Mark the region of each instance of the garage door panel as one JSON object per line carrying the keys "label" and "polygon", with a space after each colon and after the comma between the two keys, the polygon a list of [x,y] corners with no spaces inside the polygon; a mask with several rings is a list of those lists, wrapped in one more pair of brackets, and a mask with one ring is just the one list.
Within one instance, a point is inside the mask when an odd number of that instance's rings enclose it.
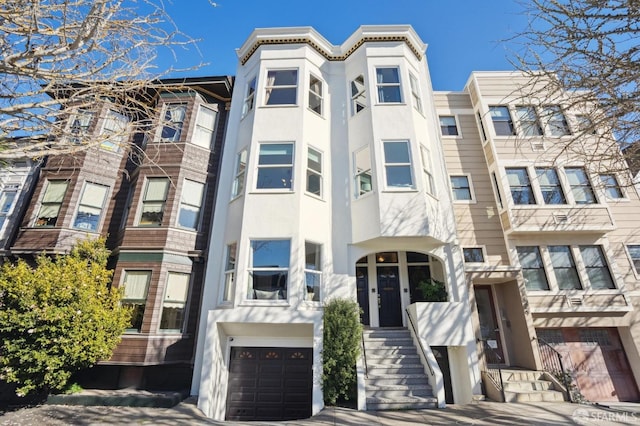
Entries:
{"label": "garage door panel", "polygon": [[283,399],[283,395],[280,388],[273,391],[258,392],[256,396],[256,403],[276,403],[280,404],[284,402]]}
{"label": "garage door panel", "polygon": [[231,392],[228,397],[228,401],[231,403],[251,402],[252,403],[256,402],[256,397],[254,392]]}

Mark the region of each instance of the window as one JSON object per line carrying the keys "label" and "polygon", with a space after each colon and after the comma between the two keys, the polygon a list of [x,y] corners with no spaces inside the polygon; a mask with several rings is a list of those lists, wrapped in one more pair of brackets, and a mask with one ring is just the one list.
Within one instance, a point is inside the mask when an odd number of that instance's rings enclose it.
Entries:
{"label": "window", "polygon": [[468,176],[462,175],[456,176],[450,176],[451,183],[453,195],[453,199],[456,201],[469,201],[473,200],[471,188]]}
{"label": "window", "polygon": [[566,204],[566,200],[560,183],[558,177],[556,170],[552,168],[536,168],[535,170],[543,197],[544,204]]}
{"label": "window", "polygon": [[423,110],[418,82],[416,78],[413,74],[409,74],[409,78],[414,107],[418,112],[422,113]]}
{"label": "window", "polygon": [[151,276],[151,271],[124,271],[124,293],[121,302],[123,306],[131,309],[131,320],[127,331],[135,331],[140,332],[142,325],[147,297],[148,287]]}
{"label": "window", "polygon": [[603,186],[606,197],[610,199],[621,199],[625,197],[615,175],[611,174],[601,174],[600,179]]}
{"label": "window", "polygon": [[526,168],[507,168],[506,172],[514,204],[521,205],[525,205],[536,204]]}
{"label": "window", "polygon": [[160,324],[160,330],[169,331],[182,331],[185,315],[185,307],[188,293],[190,276],[189,274],[169,272],[168,274],[167,281],[163,303]]}
{"label": "window", "polygon": [[306,300],[317,302],[321,301],[320,296],[322,278],[321,249],[320,245],[308,242],[305,242],[305,269],[304,267],[306,290]]}
{"label": "window", "polygon": [[540,136],[543,134],[535,108],[536,107],[530,106],[516,106],[516,114],[520,125],[521,131],[523,136]]}
{"label": "window", "polygon": [[272,300],[280,300],[287,299],[287,288],[290,253],[290,240],[251,240],[251,256],[249,272],[249,288],[247,299]]}
{"label": "window", "polygon": [[180,139],[183,126],[186,114],[186,104],[178,103],[171,104],[166,104],[163,121],[163,127],[161,133],[161,141],[166,142],[178,142]]}
{"label": "window", "polygon": [[636,273],[640,274],[640,245],[628,245],[627,248],[630,257],[632,262],[632,264],[636,272]]}
{"label": "window", "polygon": [[322,153],[312,148],[308,148],[307,165],[307,183],[306,188],[307,192],[314,194],[320,197],[322,196]]}
{"label": "window", "polygon": [[596,130],[590,117],[586,115],[576,115],[575,118],[577,129],[580,132],[584,134],[597,134]]}
{"label": "window", "polygon": [[169,184],[169,179],[165,178],[149,178],[147,181],[143,199],[143,203],[139,223],[142,226],[160,226],[162,223],[163,215]]}
{"label": "window", "polygon": [[73,226],[74,228],[92,231],[97,231],[101,216],[102,210],[104,206],[104,202],[109,188],[105,186],[86,182],[79,204]]}
{"label": "window", "polygon": [[597,203],[592,187],[584,169],[582,168],[565,168],[565,170],[574,200],[576,204],[592,204]]}
{"label": "window", "polygon": [[578,246],[583,260],[592,289],[611,289],[615,288],[604,254],[600,246],[592,245],[594,246]]}
{"label": "window", "polygon": [[309,108],[318,114],[322,115],[323,111],[323,92],[322,81],[316,77],[310,74],[309,95]]}
{"label": "window", "polygon": [[378,97],[378,101],[381,103],[398,103],[402,102],[400,81],[399,76],[399,72],[397,68],[376,68],[376,73]]}
{"label": "window", "polygon": [[101,134],[105,139],[101,144],[101,148],[111,151],[118,152],[127,140],[126,128],[128,122],[128,118],[122,114],[112,110],[109,110],[105,118]]}
{"label": "window", "polygon": [[430,151],[426,147],[422,146],[421,149],[422,165],[425,182],[426,187],[426,191],[430,194],[435,195],[435,184],[433,176],[431,172],[431,158]]}
{"label": "window", "polygon": [[495,132],[497,136],[510,136],[515,134],[513,123],[507,106],[490,106],[489,109]]}
{"label": "window", "polygon": [[256,82],[256,77],[251,79],[247,85],[246,90],[243,106],[242,115],[243,117],[249,113],[253,109],[255,100]]}
{"label": "window", "polygon": [[297,98],[297,70],[274,70],[268,71],[266,86],[265,105],[295,105]]}
{"label": "window", "polygon": [[18,193],[19,185],[16,185],[15,188],[8,188],[4,190],[0,193],[0,229],[1,231],[6,220],[11,213],[13,208],[13,205]]}
{"label": "window", "polygon": [[497,176],[495,172],[490,173],[492,177],[492,181],[498,204],[501,209],[503,208],[503,203],[502,196],[498,182]]}
{"label": "window", "polygon": [[210,108],[200,105],[196,123],[194,134],[191,142],[196,145],[206,148],[210,148],[216,120],[217,112]]}
{"label": "window", "polygon": [[547,247],[551,260],[554,273],[559,289],[564,290],[580,289],[582,288],[571,250],[569,246],[549,246]]}
{"label": "window", "polygon": [[556,105],[554,106],[548,106],[543,108],[543,115],[546,120],[546,133],[550,136],[560,136],[569,135],[570,133],[568,125],[564,115],[560,107]]}
{"label": "window", "polygon": [[354,153],[354,164],[355,186],[356,196],[361,196],[372,191],[372,185],[373,181],[372,176],[372,164],[370,154],[370,147],[368,146],[359,150]]}
{"label": "window", "polygon": [[483,141],[487,141],[487,138],[484,126],[480,112],[477,112],[476,118],[477,118],[478,123],[482,138]]}
{"label": "window", "polygon": [[235,243],[228,244],[226,250],[225,275],[225,282],[223,298],[223,302],[227,302],[231,301],[232,295],[234,288],[236,265],[236,259],[237,243],[233,242]]}
{"label": "window", "polygon": [[408,188],[413,187],[413,183],[409,147],[408,141],[395,141],[391,142],[384,142],[385,167],[386,175],[386,183],[388,187],[401,187]]}
{"label": "window", "polygon": [[232,197],[236,197],[242,194],[244,190],[246,170],[247,160],[247,150],[243,150],[238,153],[236,159],[235,174],[232,191]]}
{"label": "window", "polygon": [[52,227],[56,225],[60,209],[67,189],[68,183],[67,181],[48,181],[35,224],[36,227]]}
{"label": "window", "polygon": [[78,144],[83,142],[81,138],[87,134],[90,126],[93,119],[94,113],[88,110],[84,109],[77,109],[71,116],[69,120],[69,131],[71,135],[71,139],[72,143]]}
{"label": "window", "polygon": [[475,247],[471,248],[463,248],[463,255],[465,263],[483,263],[485,262],[483,250],[481,247]]}
{"label": "window", "polygon": [[441,132],[442,136],[458,136],[459,134],[456,121],[455,116],[439,116],[439,120]]}
{"label": "window", "polygon": [[266,143],[260,145],[260,150],[258,163],[257,184],[257,189],[292,189],[293,177],[293,143]]}
{"label": "window", "polygon": [[350,83],[351,89],[351,114],[352,116],[358,113],[364,109],[367,105],[365,86],[364,79],[363,75],[359,75]]}
{"label": "window", "polygon": [[198,228],[205,184],[185,179],[183,183],[178,221],[179,226],[190,229],[195,230]]}
{"label": "window", "polygon": [[521,246],[516,248],[521,266],[526,288],[529,290],[548,290],[549,288],[541,257],[539,248],[536,246]]}

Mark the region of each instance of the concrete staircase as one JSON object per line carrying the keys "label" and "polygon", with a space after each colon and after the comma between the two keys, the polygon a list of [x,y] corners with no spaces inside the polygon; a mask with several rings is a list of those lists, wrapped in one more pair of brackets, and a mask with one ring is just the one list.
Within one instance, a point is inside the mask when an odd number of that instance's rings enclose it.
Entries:
{"label": "concrete staircase", "polygon": [[410,333],[406,328],[384,328],[364,330],[364,345],[368,373],[365,382],[367,410],[421,409],[428,408],[437,408],[437,400],[433,394]]}
{"label": "concrete staircase", "polygon": [[565,401],[564,393],[551,381],[546,379],[544,372],[527,370],[519,370],[503,369],[502,374],[505,402],[529,402],[556,401],[560,402]]}

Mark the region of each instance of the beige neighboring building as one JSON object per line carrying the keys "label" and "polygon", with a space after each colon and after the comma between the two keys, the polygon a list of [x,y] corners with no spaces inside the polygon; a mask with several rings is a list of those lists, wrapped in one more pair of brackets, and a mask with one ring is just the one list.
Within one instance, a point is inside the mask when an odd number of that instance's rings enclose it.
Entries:
{"label": "beige neighboring building", "polygon": [[[548,104],[540,92],[540,99],[523,98],[518,88],[528,81],[523,75],[512,72],[473,72],[462,92],[435,92],[434,97],[441,128],[443,150],[452,188],[459,243],[464,253],[466,275],[474,308],[473,319],[482,371],[488,371],[497,366],[557,370],[557,353],[561,354],[564,369],[570,372],[580,393],[589,401],[636,401],[640,399],[637,384],[640,378],[640,325],[638,311],[640,280],[640,201],[636,187],[624,185],[628,177],[611,173],[597,174],[591,165],[563,151],[585,121],[579,112],[567,108],[568,99]],[[596,149],[598,131],[580,141],[590,149]]]}

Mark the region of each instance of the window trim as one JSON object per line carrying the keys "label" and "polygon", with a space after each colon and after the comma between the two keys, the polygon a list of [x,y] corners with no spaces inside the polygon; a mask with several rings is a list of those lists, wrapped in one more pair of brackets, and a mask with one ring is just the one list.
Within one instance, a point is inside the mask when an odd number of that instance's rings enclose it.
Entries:
{"label": "window trim", "polygon": [[[505,169],[505,174],[507,181],[511,202],[515,206],[530,206],[537,205],[538,203],[528,168],[529,167],[523,166],[515,166],[511,167],[507,166]],[[527,180],[526,185],[512,185],[509,179],[509,170],[522,170],[525,172],[525,176]],[[521,189],[523,188],[527,188],[530,195],[533,202],[523,203],[516,202],[516,197],[514,197],[514,189]]]}
{"label": "window trim", "polygon": [[[453,203],[462,204],[473,204],[477,202],[475,195],[475,192],[473,186],[471,175],[467,173],[458,173],[454,174],[449,174],[449,183],[451,187],[452,201]],[[452,179],[454,177],[465,177],[467,181],[470,198],[469,200],[463,199],[455,199],[455,193],[454,189],[461,189],[465,187],[458,188],[454,187]]]}
{"label": "window trim", "polygon": [[414,108],[421,114],[423,114],[422,95],[421,97],[420,86],[417,77],[413,73],[409,72],[409,77],[410,87],[412,98]]}
{"label": "window trim", "polygon": [[[262,142],[258,143],[258,153],[256,161],[255,175],[254,190],[260,192],[281,192],[290,193],[294,192],[294,187],[296,178],[295,171],[295,165],[296,147],[294,142],[284,141],[272,141],[268,142]],[[289,168],[291,173],[289,186],[277,187],[259,187],[260,179],[260,170],[269,168]],[[262,147],[269,145],[291,145],[291,163],[265,164],[260,164],[261,153]]]}
{"label": "window trim", "polygon": [[[350,80],[349,86],[349,90],[351,103],[351,117],[352,117],[358,114],[368,106],[367,101],[366,94],[367,90],[365,78],[364,74],[360,74],[354,78]],[[354,83],[358,82],[357,84],[361,84],[361,90],[354,93],[354,89],[358,89],[357,85]],[[364,99],[363,103],[358,101]],[[357,80],[361,79],[361,83]],[[359,105],[361,108],[357,109]]]}
{"label": "window trim", "polygon": [[248,82],[245,87],[245,94],[243,100],[243,104],[241,118],[243,118],[249,114],[250,112],[254,110],[256,98],[257,80],[257,76],[253,76]]}
{"label": "window trim", "polygon": [[[370,145],[366,145],[352,152],[354,188],[354,195],[356,199],[362,198],[362,197],[375,192],[375,182],[373,170],[374,164],[372,158],[372,151]],[[369,169],[362,169],[360,172],[357,166],[357,160],[358,154],[366,150],[368,153],[367,157]],[[369,175],[370,183],[370,189],[363,191],[363,183],[360,177]],[[366,182],[364,182],[365,186]]]}
{"label": "window trim", "polygon": [[[163,106],[159,129],[159,141],[163,143],[178,143],[183,142],[183,138],[185,129],[185,125],[187,118],[188,103],[183,101],[178,101],[174,102],[165,102]],[[174,122],[171,117],[167,120],[167,114],[170,114],[170,107],[183,107],[183,114],[182,121],[178,121]],[[172,137],[164,137],[163,135],[165,128],[175,131]],[[175,123],[175,124],[180,124],[173,127],[170,125]]]}
{"label": "window trim", "polygon": [[[382,140],[383,149],[385,182],[385,190],[389,191],[390,190],[394,191],[403,190],[415,190],[416,185],[415,180],[413,162],[411,151],[411,144],[409,140]],[[406,148],[407,162],[388,162],[387,159],[386,148],[387,144],[403,144]],[[388,182],[390,177],[389,172],[389,168],[402,168],[409,167],[409,177],[411,181],[408,185],[392,185]]]}
{"label": "window trim", "polygon": [[231,195],[232,200],[237,198],[243,195],[246,188],[246,182],[248,162],[249,161],[247,149],[241,149],[236,155],[236,162],[234,172],[234,178],[232,186]]}
{"label": "window trim", "polygon": [[[161,227],[164,220],[165,211],[168,199],[168,195],[170,190],[171,184],[171,180],[166,177],[159,177],[149,176],[145,178],[144,187],[143,191],[140,198],[140,202],[139,211],[137,214],[135,225],[139,227]],[[155,224],[151,223],[145,224],[141,223],[144,212],[145,202],[157,203],[161,203],[162,205],[160,213],[161,215],[160,224]],[[159,181],[164,180],[167,184],[163,201],[155,200],[147,201],[146,199],[149,186],[151,181]]]}
{"label": "window trim", "polygon": [[225,248],[224,269],[223,273],[224,275],[223,281],[224,285],[222,289],[221,300],[221,304],[232,304],[236,290],[235,286],[236,282],[237,274],[238,246],[236,241],[226,244]]}
{"label": "window trim", "polygon": [[[478,245],[480,246],[466,246],[462,247],[463,261],[464,265],[470,265],[468,264],[475,265],[485,264],[487,263],[487,259],[486,246],[482,245]],[[465,250],[480,250],[482,258],[482,260],[480,261],[467,261],[466,258],[465,254]]]}
{"label": "window trim", "polygon": [[[322,151],[311,146],[307,146],[307,151],[306,174],[305,189],[305,193],[318,198],[323,199],[324,193],[324,178],[323,174],[324,164],[324,154]],[[309,176],[311,175],[317,176],[319,180],[319,194],[309,190]],[[319,166],[320,170],[315,170],[309,166],[310,156],[311,150],[318,154],[319,158]]]}
{"label": "window trim", "polygon": [[[310,73],[309,76],[308,99],[308,104],[307,102],[308,109],[312,111],[320,116],[324,116],[324,81],[312,73]],[[320,111],[317,111],[311,106],[312,102],[311,103],[312,98],[316,98],[318,100],[318,104]],[[319,87],[320,93],[318,93],[313,89],[314,83],[314,78]]]}
{"label": "window trim", "polygon": [[[527,292],[532,291],[538,292],[539,291],[545,292],[549,292],[551,289],[548,271],[546,270],[545,261],[543,254],[542,246],[534,245],[523,245],[521,246],[515,246],[515,249],[518,262],[522,272],[522,276],[525,281],[525,287]],[[521,248],[535,248],[537,255],[537,260],[540,264],[540,266],[536,268],[528,267],[523,266],[520,252],[518,249]],[[541,271],[545,281],[546,288],[529,288],[527,285],[527,278],[525,275],[525,270],[534,270]]]}
{"label": "window trim", "polygon": [[[160,319],[158,323],[158,333],[175,334],[183,334],[187,323],[188,315],[189,298],[191,291],[191,274],[177,271],[168,271],[166,276],[163,297],[161,302]],[[166,305],[167,302],[172,303],[182,303],[182,316],[181,323],[179,328],[162,328],[162,324]],[[168,300],[166,299],[168,289],[169,291],[170,278],[172,275],[185,276],[187,277],[186,290],[184,297],[184,301]]]}
{"label": "window trim", "polygon": [[[72,226],[73,229],[97,233],[101,232],[101,227],[104,217],[105,205],[109,196],[110,190],[110,186],[94,182],[84,181],[81,192],[77,202],[73,217]],[[83,204],[83,198],[87,192],[87,190],[90,185],[104,189],[104,193],[97,220],[95,229],[80,227],[77,222],[81,207],[83,206],[91,208],[98,209],[98,207],[87,204]]]}
{"label": "window trim", "polygon": [[[540,117],[536,108],[534,105],[515,105],[515,111],[519,128],[519,132],[522,137],[541,137],[545,135],[540,121]],[[528,135],[525,129],[533,129],[534,133]],[[526,108],[525,114],[521,114]],[[528,116],[532,113],[533,117]]]}
{"label": "window trim", "polygon": [[[144,323],[144,318],[148,303],[149,290],[153,274],[153,270],[141,269],[124,269],[122,275],[122,281],[120,285],[124,290],[120,302],[122,306],[126,306],[130,304],[134,305],[141,301],[143,302],[142,313],[140,323],[140,328],[128,327],[125,331],[126,334],[141,334]],[[147,277],[144,294],[144,298],[140,299],[131,299],[125,298],[126,290],[127,275],[132,272],[139,273],[145,273]]]}
{"label": "window trim", "polygon": [[[440,131],[441,137],[446,138],[452,139],[457,138],[462,138],[462,132],[461,134],[458,118],[456,114],[438,114],[438,120]],[[452,118],[454,123],[452,124],[455,128],[455,134],[451,134],[443,132],[443,127],[451,128],[451,125],[444,125],[441,120],[444,118]]]}
{"label": "window trim", "polygon": [[[640,243],[634,244],[625,243],[624,246],[627,257],[630,263],[630,268],[633,272],[636,278],[640,278]],[[636,260],[633,256],[630,247],[637,247],[638,256]],[[638,265],[635,264],[637,259],[638,264]]]}
{"label": "window trim", "polygon": [[[542,205],[568,205],[566,194],[557,168],[549,166],[538,166],[534,168],[534,174],[535,172],[537,186],[540,191],[541,196]],[[558,203],[550,203],[546,201],[545,196],[545,188],[557,188],[561,197],[562,202]],[[546,173],[540,173],[540,171],[550,171],[554,173],[557,184],[555,185],[543,185],[541,182],[541,177]]]}
{"label": "window trim", "polygon": [[[216,129],[216,125],[218,113],[217,109],[212,106],[209,106],[201,103],[198,107],[198,111],[195,119],[195,123],[192,137],[187,141],[192,144],[199,147],[207,149],[211,149],[211,146],[214,141],[214,137]],[[213,122],[210,129],[201,124],[201,120],[202,114],[202,110],[210,110],[213,114]],[[197,143],[196,141],[199,137],[199,135],[208,131],[209,138],[208,139],[208,143],[206,144]]]}
{"label": "window trim", "polygon": [[[571,136],[571,130],[565,113],[563,109],[560,105],[543,105],[541,108],[541,112],[540,116],[543,117],[544,131],[545,136],[557,138],[565,136]],[[554,128],[560,128],[564,129],[563,134],[556,134],[551,130]],[[560,122],[561,126],[554,124]],[[560,117],[562,119],[552,119]]]}
{"label": "window trim", "polygon": [[[550,260],[549,264],[552,270],[556,286],[559,291],[569,291],[584,290],[584,285],[580,276],[580,273],[573,249],[571,245],[563,244],[552,244],[544,246],[544,248],[548,255]],[[554,265],[553,260],[552,251],[549,249],[553,247],[560,247],[568,249],[568,253],[570,262],[572,266],[570,267],[561,267]],[[574,271],[577,282],[578,287],[568,288],[561,288],[561,281],[558,276],[556,272],[558,270],[568,270],[570,269]]]}
{"label": "window trim", "polygon": [[[60,218],[60,213],[62,210],[69,186],[70,181],[63,179],[47,179],[41,196],[39,202],[39,206],[38,211],[35,216],[32,226],[39,228],[54,228],[58,226],[58,221]],[[51,183],[64,183],[65,187],[62,193],[62,197],[59,201],[51,202],[46,202],[47,206],[57,205],[57,213],[55,217],[55,221],[52,225],[42,224],[37,224],[40,220],[43,208],[45,207],[45,201],[44,201],[47,196]]]}
{"label": "window trim", "polygon": [[422,168],[426,193],[432,196],[437,198],[437,191],[432,171],[431,152],[429,148],[423,145],[420,145],[420,149],[422,164]]}
{"label": "window trim", "polygon": [[[115,142],[110,142],[109,137],[101,142],[100,148],[105,151],[118,153],[122,151],[122,145],[125,144],[129,136],[127,129],[130,121],[128,117],[112,108],[109,108],[102,120],[100,131],[100,136],[111,135],[116,135],[118,140]],[[114,116],[113,123],[118,122],[122,125],[122,129],[107,129],[106,125],[109,123],[109,117],[110,115]],[[119,136],[118,132],[123,132]]]}
{"label": "window trim", "polygon": [[[197,231],[200,229],[202,220],[202,210],[206,196],[207,185],[205,183],[186,178],[182,179],[182,184],[177,216],[176,219],[176,226],[180,228],[193,231]],[[185,191],[186,187],[186,182],[190,182],[196,184],[201,185],[201,189],[200,204],[198,205],[186,203],[184,200]],[[186,226],[180,223],[181,218],[182,216],[183,206],[193,207],[197,207],[197,217],[195,227]]]}
{"label": "window trim", "polygon": [[[489,116],[493,124],[493,130],[494,136],[499,137],[508,137],[516,135],[516,130],[513,119],[510,109],[508,105],[489,105]],[[492,113],[495,109],[496,112],[499,109],[504,109],[507,113],[508,119],[503,119],[497,120]],[[507,134],[498,133],[496,123],[506,123],[511,132]]]}
{"label": "window trim", "polygon": [[[294,67],[295,68],[278,68],[268,69],[265,76],[264,92],[263,107],[269,107],[298,106],[298,88],[300,81],[300,74],[299,69]],[[269,73],[287,72],[288,71],[295,71],[295,84],[283,84],[275,85],[275,76],[274,79],[274,84],[269,85]],[[294,99],[292,103],[269,103],[272,94],[274,90],[289,90],[291,89],[295,89]]]}
{"label": "window trim", "polygon": [[[603,245],[599,244],[588,244],[584,245],[577,245],[578,252],[580,253],[582,265],[590,290],[601,291],[614,290],[618,289],[615,278],[611,269],[611,264]],[[612,287],[602,288],[594,288],[589,271],[591,269],[601,269],[606,272]],[[583,248],[597,248],[600,259],[604,264],[604,266],[596,267],[598,266],[587,266],[587,265],[584,259]]]}
{"label": "window trim", "polygon": [[[323,254],[323,244],[312,241],[304,240],[304,269],[303,267],[304,276],[305,293],[304,302],[312,304],[321,304],[323,301]],[[316,255],[319,259],[317,259],[318,264],[318,269],[312,269],[307,267],[307,244],[315,246],[317,250]],[[308,274],[316,276],[318,281],[318,295],[315,301],[315,292],[311,294],[313,299],[309,300],[309,288],[307,278]]]}
{"label": "window trim", "polygon": [[[598,204],[600,204],[595,190],[594,189],[591,178],[588,172],[585,167],[579,166],[566,166],[562,169],[566,178],[569,189],[568,194],[570,194],[571,200],[574,205],[583,206]],[[587,187],[590,193],[593,198],[593,202],[577,202],[574,193],[576,189],[582,189]],[[582,171],[586,180],[586,184],[580,184],[574,185],[569,178],[570,175],[569,170],[578,170]]]}
{"label": "window trim", "polygon": [[[604,194],[604,198],[609,201],[616,201],[629,200],[615,173],[603,173],[598,175],[599,179],[599,182],[602,187],[602,193]],[[610,197],[608,190],[612,188],[615,189],[619,193],[619,197]],[[610,185],[602,179],[606,176],[611,177],[616,185]]]}
{"label": "window trim", "polygon": [[[374,68],[376,79],[376,86],[377,102],[379,105],[394,104],[403,104],[404,100],[402,90],[402,81],[401,74],[399,66],[390,65],[390,66],[385,65],[381,65]],[[383,69],[391,69],[396,70],[397,82],[382,83],[378,81],[378,71]],[[399,100],[395,101],[386,101],[380,98],[381,89],[388,88],[392,88],[397,87],[398,94]]]}
{"label": "window trim", "polygon": [[[252,303],[279,304],[287,304],[292,291],[291,284],[291,273],[292,265],[291,261],[292,245],[292,239],[288,238],[251,238],[248,245],[249,251],[247,273],[247,286],[245,296],[245,301]],[[280,242],[285,241],[289,244],[288,251],[287,263],[286,267],[277,266],[267,267],[254,267],[254,242]],[[285,287],[286,297],[280,298],[258,298],[255,287],[254,289],[253,274],[254,271],[273,272],[285,272],[286,276]],[[254,291],[254,297],[249,297],[250,291]]]}

